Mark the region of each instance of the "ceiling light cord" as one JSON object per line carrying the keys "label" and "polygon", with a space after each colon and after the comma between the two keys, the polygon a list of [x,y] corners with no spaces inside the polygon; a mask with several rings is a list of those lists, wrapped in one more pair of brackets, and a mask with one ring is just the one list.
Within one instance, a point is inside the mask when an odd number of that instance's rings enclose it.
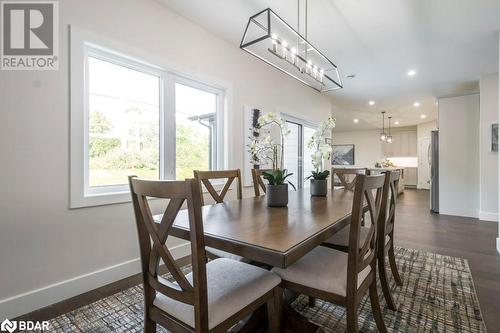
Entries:
{"label": "ceiling light cord", "polygon": [[305,16],[305,38],[307,41],[308,35],[308,0],[304,0],[306,1]]}
{"label": "ceiling light cord", "polygon": [[[307,41],[308,35],[308,0],[305,0],[305,38]],[[297,0],[297,30],[299,34],[301,33],[300,28],[300,0]],[[307,57],[308,47],[306,43],[304,46],[304,52],[307,59]],[[299,42],[297,39],[297,50],[299,47]]]}

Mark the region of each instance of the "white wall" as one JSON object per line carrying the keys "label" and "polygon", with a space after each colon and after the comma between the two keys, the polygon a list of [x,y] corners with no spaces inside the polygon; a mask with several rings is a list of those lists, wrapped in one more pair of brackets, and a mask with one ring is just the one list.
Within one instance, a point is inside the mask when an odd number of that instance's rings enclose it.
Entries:
{"label": "white wall", "polygon": [[479,210],[479,121],[479,94],[445,98],[439,99],[439,117],[438,121],[439,133],[439,205],[441,214],[464,216],[477,218]]}
{"label": "white wall", "polygon": [[[33,71],[1,71],[0,76],[0,152],[2,159],[0,166],[0,284],[0,318],[15,316],[83,292],[124,277],[138,271],[138,245],[130,203],[73,210],[69,210],[69,88],[68,25],[73,24],[126,46],[135,56],[167,68],[171,66],[192,76],[226,83],[231,96],[228,107],[228,151],[230,167],[242,167],[244,130],[242,116],[243,106],[248,105],[268,111],[279,109],[296,116],[318,121],[325,119],[331,108],[329,99],[243,52],[238,47],[216,37],[154,1],[112,0],[105,1],[93,0],[80,1],[66,0],[60,2],[60,70],[51,72]],[[187,248],[182,246],[175,253],[182,256]]]}
{"label": "white wall", "polygon": [[[374,167],[376,162],[379,162],[385,158],[384,145],[380,140],[380,130],[350,131],[338,131],[338,129],[334,129],[332,133],[333,137],[333,144],[355,144],[355,165],[361,167]],[[399,132],[415,131],[415,125],[410,127],[404,127],[394,128],[392,131],[393,135]]]}
{"label": "white wall", "polygon": [[[498,113],[498,117],[500,120],[500,75],[499,73],[499,78],[498,85],[499,89],[498,94],[499,98]],[[497,239],[497,251],[500,252],[500,223],[498,224],[499,232],[499,236]],[[499,44],[499,53],[498,51],[499,64],[498,68],[500,74],[500,30],[498,33],[499,41],[498,46]],[[498,168],[498,187],[500,190],[500,168]],[[499,198],[498,207],[498,211],[500,214],[500,195]],[[500,166],[500,153],[499,151],[498,158],[498,162]]]}
{"label": "white wall", "polygon": [[333,134],[333,144],[337,145],[348,144],[355,144],[355,165],[361,167],[374,167],[375,163],[383,159],[384,157],[381,144],[379,139],[380,131],[376,130],[368,131],[360,131],[338,132],[334,129]]}
{"label": "white wall", "polygon": [[498,86],[498,73],[484,76],[480,78],[480,136],[479,140],[480,168],[480,204],[479,217],[481,220],[498,221],[498,152],[491,152],[491,125],[498,122],[498,105],[499,101]]}

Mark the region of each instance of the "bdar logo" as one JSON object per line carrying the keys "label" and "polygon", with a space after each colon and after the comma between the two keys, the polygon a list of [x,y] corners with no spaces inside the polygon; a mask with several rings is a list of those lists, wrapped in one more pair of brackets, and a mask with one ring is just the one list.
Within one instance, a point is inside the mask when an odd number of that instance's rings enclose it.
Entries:
{"label": "bdar logo", "polygon": [[13,322],[7,319],[5,319],[0,325],[0,330],[12,333],[13,332],[16,330],[17,326],[16,322]]}

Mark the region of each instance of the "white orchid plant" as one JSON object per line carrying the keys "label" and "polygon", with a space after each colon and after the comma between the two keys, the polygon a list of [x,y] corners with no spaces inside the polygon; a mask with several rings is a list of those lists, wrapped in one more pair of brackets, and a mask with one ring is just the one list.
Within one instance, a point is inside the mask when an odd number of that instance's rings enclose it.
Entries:
{"label": "white orchid plant", "polygon": [[329,159],[331,155],[332,151],[332,146],[326,142],[327,134],[329,132],[334,128],[336,124],[336,120],[333,116],[329,116],[329,118],[321,123],[318,128],[311,137],[307,143],[307,147],[314,150],[311,156],[314,169],[311,173],[306,179],[324,180],[328,177],[330,172],[327,170],[323,170],[323,161]]}
{"label": "white orchid plant", "polygon": [[[292,173],[288,173],[284,166],[284,153],[285,139],[291,132],[287,127],[285,119],[273,113],[268,113],[259,117],[257,123],[259,125],[251,130],[260,134],[253,138],[251,143],[249,146],[249,151],[252,156],[252,164],[262,165],[263,164],[272,164],[272,171],[263,173],[263,177],[268,181],[270,185],[281,185],[288,182],[294,189],[296,187],[285,179],[292,175]],[[273,139],[271,131],[273,127],[278,128],[280,140],[278,143]]]}

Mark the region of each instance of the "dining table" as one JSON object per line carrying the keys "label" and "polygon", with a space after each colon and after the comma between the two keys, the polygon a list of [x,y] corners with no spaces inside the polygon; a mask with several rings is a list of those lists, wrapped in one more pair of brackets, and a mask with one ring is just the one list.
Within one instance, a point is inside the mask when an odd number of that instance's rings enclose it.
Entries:
{"label": "dining table", "polygon": [[[350,223],[354,193],[347,190],[339,190],[329,191],[326,197],[311,196],[308,188],[288,192],[289,199],[287,207],[268,207],[266,196],[249,197],[238,200],[206,205],[202,207],[202,212],[205,246],[214,248],[228,252],[268,266],[285,268],[290,266]],[[283,312],[283,332],[315,332],[318,327],[296,313],[289,305]],[[190,240],[188,215],[187,210],[181,210],[172,226],[170,235],[186,240]]]}

